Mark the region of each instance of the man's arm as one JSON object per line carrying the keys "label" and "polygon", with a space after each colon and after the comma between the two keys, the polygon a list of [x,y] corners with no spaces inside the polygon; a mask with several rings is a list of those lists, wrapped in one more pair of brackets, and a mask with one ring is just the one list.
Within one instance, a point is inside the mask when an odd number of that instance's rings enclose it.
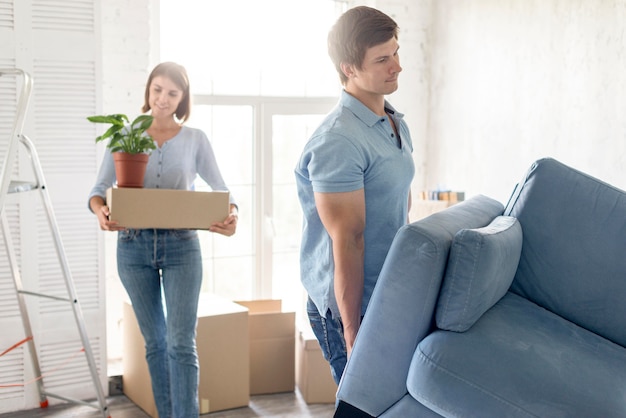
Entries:
{"label": "man's arm", "polygon": [[315,193],[316,206],[321,220],[333,243],[333,255],[335,267],[334,276],[334,290],[343,325],[348,355],[350,355],[360,324],[362,298],[364,286],[364,240],[365,218],[365,202],[364,189],[351,192],[333,193]]}

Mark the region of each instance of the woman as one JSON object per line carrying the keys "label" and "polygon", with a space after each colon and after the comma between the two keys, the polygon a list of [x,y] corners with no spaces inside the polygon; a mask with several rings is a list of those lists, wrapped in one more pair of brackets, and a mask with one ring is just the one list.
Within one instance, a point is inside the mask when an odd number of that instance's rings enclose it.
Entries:
{"label": "woman", "polygon": [[[106,152],[96,183],[89,196],[89,208],[97,215],[101,230],[118,231],[117,254],[118,274],[129,296],[146,345],[146,357],[150,371],[154,396],[160,418],[198,416],[198,386],[199,372],[195,333],[198,301],[202,279],[202,260],[197,232],[192,230],[126,229],[108,219],[109,211],[105,201],[106,189],[115,184],[115,172],[111,152]],[[150,112],[154,119],[147,132],[158,146],[150,155],[143,187],[152,188],[191,190],[197,174],[215,190],[228,190],[219,170],[210,142],[204,132],[183,125],[189,116],[191,103],[186,69],[176,63],[166,62],[155,66],[147,81],[143,112]],[[223,221],[212,225],[209,230],[228,236],[235,234],[238,217],[236,206],[231,196],[229,216]],[[164,294],[165,308],[161,301]]]}

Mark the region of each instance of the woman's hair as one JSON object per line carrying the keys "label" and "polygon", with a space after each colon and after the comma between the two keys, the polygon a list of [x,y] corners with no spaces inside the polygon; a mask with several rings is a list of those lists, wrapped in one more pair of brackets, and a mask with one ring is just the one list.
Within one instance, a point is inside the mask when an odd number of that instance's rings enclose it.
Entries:
{"label": "woman's hair", "polygon": [[163,76],[168,78],[178,86],[183,91],[183,97],[176,110],[175,115],[181,122],[185,122],[189,118],[191,109],[191,103],[189,81],[187,73],[184,67],[173,62],[164,62],[157,65],[152,71],[147,81],[145,92],[144,104],[142,108],[142,112],[146,112],[151,109],[149,102],[150,88],[153,79],[158,76]]}
{"label": "woman's hair", "polygon": [[394,20],[379,10],[365,6],[359,6],[349,10],[342,15],[331,29],[328,36],[328,53],[340,77],[341,83],[345,85],[348,79],[341,69],[341,63],[353,65],[358,69],[362,68],[363,59],[368,48],[381,44],[398,37],[398,26]]}

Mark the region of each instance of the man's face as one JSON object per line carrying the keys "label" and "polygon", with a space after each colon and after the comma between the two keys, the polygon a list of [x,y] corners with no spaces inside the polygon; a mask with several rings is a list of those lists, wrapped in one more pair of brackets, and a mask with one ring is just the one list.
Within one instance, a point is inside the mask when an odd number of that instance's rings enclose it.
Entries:
{"label": "man's face", "polygon": [[389,41],[369,48],[366,52],[360,69],[351,66],[353,74],[348,80],[346,87],[350,90],[357,91],[362,94],[371,95],[387,95],[392,93],[398,89],[398,75],[402,70],[399,61],[398,51],[399,47],[397,39],[391,38]]}

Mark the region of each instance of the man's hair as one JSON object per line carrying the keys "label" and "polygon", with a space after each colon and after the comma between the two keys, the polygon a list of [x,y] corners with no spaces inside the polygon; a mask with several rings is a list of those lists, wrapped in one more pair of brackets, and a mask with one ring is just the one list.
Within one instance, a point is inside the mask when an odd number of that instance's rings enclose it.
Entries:
{"label": "man's hair", "polygon": [[158,76],[163,76],[168,78],[182,90],[183,95],[182,99],[177,108],[175,114],[178,119],[182,122],[184,122],[189,118],[191,109],[191,103],[189,81],[187,73],[184,67],[173,62],[164,62],[157,65],[152,71],[148,78],[145,90],[144,104],[142,108],[143,113],[150,110],[149,97],[151,84],[154,78]]}
{"label": "man's hair", "polygon": [[358,69],[362,68],[363,59],[368,48],[381,44],[398,37],[398,26],[394,20],[379,10],[365,6],[358,6],[347,11],[340,17],[331,29],[328,36],[328,53],[340,77],[341,83],[345,85],[347,78],[340,68],[342,63],[353,65]]}

